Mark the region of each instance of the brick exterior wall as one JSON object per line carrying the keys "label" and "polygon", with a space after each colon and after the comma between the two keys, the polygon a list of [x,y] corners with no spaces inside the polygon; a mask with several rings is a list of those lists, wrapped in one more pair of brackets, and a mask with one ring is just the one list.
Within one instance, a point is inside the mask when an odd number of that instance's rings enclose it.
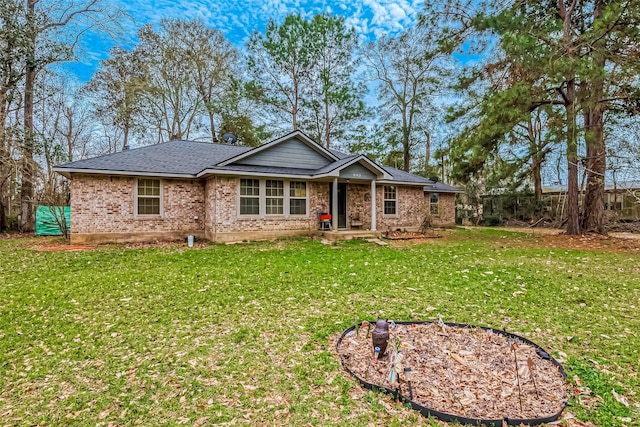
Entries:
{"label": "brick exterior wall", "polygon": [[352,214],[354,216],[359,215],[363,223],[362,229],[371,229],[371,184],[347,184],[347,228],[350,228],[350,223],[349,219]]}
{"label": "brick exterior wall", "polygon": [[377,214],[377,230],[382,231],[401,229],[417,229],[423,221],[426,213],[425,194],[422,187],[396,186],[397,192],[396,191],[397,200],[396,215],[386,215],[383,213],[384,199],[384,185],[378,185],[376,190]]}
{"label": "brick exterior wall", "polygon": [[[432,215],[433,223],[434,225],[445,226],[451,226],[455,225],[455,194],[451,193],[439,193],[438,211],[438,215]],[[425,193],[426,204],[430,202],[431,193]]]}
{"label": "brick exterior wall", "polygon": [[209,177],[206,182],[206,192],[207,204],[205,225],[207,236],[213,240],[217,240],[220,235],[236,233],[294,231],[309,233],[316,231],[318,224],[317,211],[328,205],[328,184],[319,182],[307,182],[309,205],[309,211],[306,217],[287,217],[283,216],[258,218],[252,217],[243,218],[239,215],[238,206],[239,177]]}
{"label": "brick exterior wall", "polygon": [[[279,235],[312,234],[318,229],[317,211],[329,209],[329,184],[325,182],[307,182],[309,215],[302,217],[241,218],[238,214],[239,177],[218,176],[200,180],[162,179],[163,215],[148,217],[134,215],[137,178],[122,176],[74,175],[71,184],[72,240],[78,241],[147,240],[164,237],[169,238],[183,238],[187,235],[205,236],[211,240],[256,239],[262,237],[275,237]],[[383,215],[383,185],[378,185],[376,193],[377,209],[377,230],[418,229],[428,211],[430,194],[424,193],[422,187],[397,186],[397,215]],[[347,216],[358,213],[363,223],[362,230],[371,229],[371,184],[348,183],[347,188]],[[434,217],[434,225],[451,225],[455,223],[455,194],[440,194],[438,215]],[[347,218],[347,229],[351,223]]]}
{"label": "brick exterior wall", "polygon": [[71,184],[71,220],[72,234],[105,233],[128,233],[185,232],[204,231],[205,203],[204,185],[202,181],[165,179],[161,180],[163,196],[163,215],[150,217],[138,216],[134,214],[137,177],[74,175]]}

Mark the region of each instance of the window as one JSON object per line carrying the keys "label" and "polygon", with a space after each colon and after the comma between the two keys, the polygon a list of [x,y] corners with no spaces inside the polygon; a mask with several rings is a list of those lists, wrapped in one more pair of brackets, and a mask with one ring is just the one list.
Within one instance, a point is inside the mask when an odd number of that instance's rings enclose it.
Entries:
{"label": "window", "polygon": [[308,216],[308,208],[309,192],[307,182],[301,181],[292,181],[272,179],[257,179],[241,178],[239,181],[239,189],[238,208],[239,216],[263,217],[270,217],[281,216],[287,218],[291,216]]}
{"label": "window", "polygon": [[306,186],[306,182],[302,182],[292,181],[289,186],[290,215],[306,215],[307,195]]}
{"label": "window", "polygon": [[160,180],[154,179],[139,179],[137,189],[137,215],[161,215],[161,189]]}
{"label": "window", "polygon": [[256,179],[240,179],[240,215],[259,215],[260,211],[260,182]]}
{"label": "window", "polygon": [[397,188],[394,186],[384,186],[384,215],[395,215],[397,212]]}
{"label": "window", "polygon": [[439,213],[439,194],[437,193],[431,193],[430,200],[430,214],[433,215],[438,215]]}
{"label": "window", "polygon": [[266,215],[284,215],[284,181],[276,180],[266,180],[266,186],[265,211]]}

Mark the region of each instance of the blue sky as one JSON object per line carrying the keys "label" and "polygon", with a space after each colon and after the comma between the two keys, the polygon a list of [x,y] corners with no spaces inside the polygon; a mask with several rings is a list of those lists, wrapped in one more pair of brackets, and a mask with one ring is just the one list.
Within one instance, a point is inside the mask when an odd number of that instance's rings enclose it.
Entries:
{"label": "blue sky", "polygon": [[[132,18],[122,22],[125,31],[121,40],[115,42],[120,45],[131,46],[135,41],[137,27],[147,23],[157,23],[163,18],[199,18],[222,31],[233,44],[240,48],[244,45],[250,34],[255,30],[263,32],[269,19],[279,22],[289,13],[299,13],[307,17],[326,12],[344,16],[348,25],[354,27],[359,34],[368,39],[372,39],[381,34],[395,34],[414,24],[422,7],[423,0],[358,0],[350,1],[340,0],[318,1],[288,0],[190,0],[159,0],[139,1],[111,0],[112,4],[127,12]],[[115,43],[95,34],[84,37],[79,63],[68,64],[68,69],[82,81],[88,80],[91,74],[96,68],[100,60],[107,57],[108,49]]]}

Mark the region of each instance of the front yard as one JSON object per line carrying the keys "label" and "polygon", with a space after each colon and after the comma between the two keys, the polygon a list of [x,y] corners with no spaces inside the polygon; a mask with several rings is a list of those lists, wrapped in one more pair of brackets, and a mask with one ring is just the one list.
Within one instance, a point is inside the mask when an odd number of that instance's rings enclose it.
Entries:
{"label": "front yard", "polygon": [[[189,250],[182,245],[134,248],[111,246],[76,252],[35,250],[49,239],[0,239],[0,425],[203,425],[240,424],[263,425],[429,425],[430,421],[393,402],[390,397],[365,391],[344,373],[334,350],[336,337],[357,319],[430,320],[441,314],[445,321],[472,323],[522,334],[563,359],[570,381],[578,391],[566,411],[599,426],[640,426],[640,252],[637,245],[601,240],[565,247],[561,239],[490,230],[459,230],[445,232],[444,238],[420,243],[406,242],[385,246],[356,241],[327,246],[312,240],[291,240],[233,245],[211,245]],[[628,400],[628,407],[617,401],[611,390]]]}

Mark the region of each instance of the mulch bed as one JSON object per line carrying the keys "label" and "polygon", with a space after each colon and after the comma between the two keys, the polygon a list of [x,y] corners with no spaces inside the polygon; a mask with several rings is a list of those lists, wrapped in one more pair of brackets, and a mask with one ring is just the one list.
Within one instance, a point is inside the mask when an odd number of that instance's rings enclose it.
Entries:
{"label": "mulch bed", "polygon": [[[389,382],[390,369],[399,358],[395,354],[400,354],[400,366],[395,370],[400,373],[400,393],[408,398],[408,385],[403,377],[403,367],[411,367],[412,374],[413,401],[426,408],[468,418],[487,419],[532,419],[550,417],[563,409],[566,403],[568,386],[561,371],[552,361],[537,352],[538,348],[530,344],[481,328],[469,328],[431,323],[410,325],[398,324],[390,332],[390,337],[385,359],[376,361],[373,356],[371,335],[366,325],[348,333],[338,345],[338,352],[347,368],[361,380],[393,390],[398,389],[398,381]],[[517,358],[517,375],[514,351]]]}

